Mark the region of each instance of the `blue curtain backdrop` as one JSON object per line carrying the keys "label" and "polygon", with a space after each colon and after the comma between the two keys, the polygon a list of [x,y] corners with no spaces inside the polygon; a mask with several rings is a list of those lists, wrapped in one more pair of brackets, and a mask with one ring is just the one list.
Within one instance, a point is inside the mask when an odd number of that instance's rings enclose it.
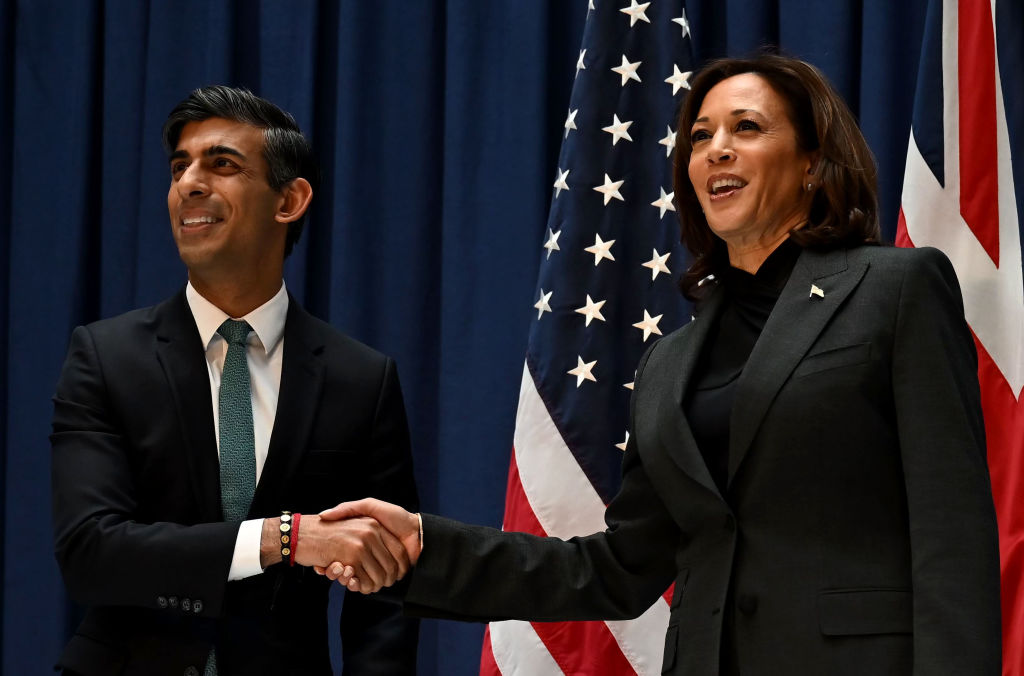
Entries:
{"label": "blue curtain backdrop", "polygon": [[[173,293],[186,279],[168,228],[165,201],[168,178],[158,132],[165,115],[191,88],[215,82],[246,86],[291,111],[313,140],[326,176],[305,235],[287,265],[287,285],[312,312],[398,359],[413,435],[417,475],[425,509],[472,522],[499,525],[527,330],[559,145],[587,8],[587,0],[281,1],[0,0],[0,261],[0,340],[7,358],[0,364],[2,447],[2,673],[47,674],[80,612],[68,601],[52,555],[49,483],[50,398],[73,326],[153,303]],[[839,88],[860,120],[879,162],[885,232],[894,235],[924,12],[925,0],[690,0],[687,7],[698,62],[714,56],[741,55],[769,42],[820,66]],[[482,626],[427,621],[420,644],[420,672],[429,676],[476,673]]]}

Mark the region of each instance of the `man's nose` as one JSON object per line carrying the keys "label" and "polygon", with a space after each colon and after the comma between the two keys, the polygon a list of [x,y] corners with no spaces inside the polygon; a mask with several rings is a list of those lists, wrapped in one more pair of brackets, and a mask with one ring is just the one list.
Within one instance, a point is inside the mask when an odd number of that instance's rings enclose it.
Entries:
{"label": "man's nose", "polygon": [[184,169],[177,181],[177,188],[181,197],[192,197],[201,196],[207,194],[209,190],[206,175],[199,163],[193,163]]}

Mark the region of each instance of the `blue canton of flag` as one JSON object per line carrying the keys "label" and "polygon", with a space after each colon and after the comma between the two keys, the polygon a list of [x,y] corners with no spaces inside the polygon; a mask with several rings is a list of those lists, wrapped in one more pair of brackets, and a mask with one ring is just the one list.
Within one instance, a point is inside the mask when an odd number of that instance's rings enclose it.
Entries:
{"label": "blue canton of flag", "polygon": [[548,237],[538,281],[538,319],[531,325],[527,360],[538,387],[564,439],[606,504],[619,489],[621,452],[614,447],[626,437],[629,390],[639,358],[654,339],[681,326],[688,315],[676,283],[689,261],[679,242],[679,229],[673,201],[672,166],[676,119],[692,71],[689,29],[681,2],[627,3],[602,1],[588,18],[564,132],[548,225]]}

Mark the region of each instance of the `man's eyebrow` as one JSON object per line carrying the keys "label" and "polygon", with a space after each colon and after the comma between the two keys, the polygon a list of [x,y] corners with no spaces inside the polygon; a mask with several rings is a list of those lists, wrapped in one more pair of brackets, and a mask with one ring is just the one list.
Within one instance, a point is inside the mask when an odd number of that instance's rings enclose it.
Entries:
{"label": "man's eyebrow", "polygon": [[229,146],[221,145],[214,145],[203,152],[204,156],[211,157],[219,155],[229,155],[237,157],[241,159],[247,159],[246,156],[237,150]]}
{"label": "man's eyebrow", "polygon": [[[245,160],[246,156],[237,150],[229,146],[221,145],[214,145],[204,151],[203,155],[210,157],[221,155],[230,155]],[[171,161],[178,159],[189,158],[189,153],[180,149],[171,153],[168,159]]]}

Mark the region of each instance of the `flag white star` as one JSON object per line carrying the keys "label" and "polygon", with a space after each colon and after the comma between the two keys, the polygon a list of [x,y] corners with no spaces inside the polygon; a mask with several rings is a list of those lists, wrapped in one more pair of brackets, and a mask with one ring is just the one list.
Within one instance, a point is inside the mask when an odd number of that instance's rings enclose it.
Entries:
{"label": "flag white star", "polygon": [[682,16],[677,18],[673,18],[671,21],[680,25],[682,29],[682,33],[681,37],[685,37],[689,34],[690,30],[690,26],[685,14],[685,9],[682,10]]}
{"label": "flag white star", "polygon": [[636,71],[639,66],[643,62],[639,61],[634,63],[630,63],[624,54],[622,56],[622,62],[620,66],[611,68],[611,70],[617,73],[621,76],[621,86],[625,86],[628,81],[632,79],[638,82],[642,82]]}
{"label": "flag white star", "polygon": [[672,131],[670,126],[667,126],[667,132],[666,136],[658,141],[659,144],[666,146],[666,157],[670,156],[676,142],[676,132]]}
{"label": "flag white star", "polygon": [[614,147],[619,139],[624,139],[631,142],[633,140],[628,132],[628,128],[632,125],[633,121],[620,121],[615,113],[613,116],[613,124],[603,128],[601,130],[612,134],[612,143]]}
{"label": "flag white star", "polygon": [[586,297],[587,301],[585,307],[577,308],[575,312],[585,315],[585,326],[589,326],[592,320],[596,318],[601,321],[605,321],[605,318],[601,312],[601,308],[605,304],[605,300],[594,302],[588,293]]}
{"label": "flag white star", "polygon": [[610,253],[610,249],[616,240],[603,241],[599,234],[595,234],[595,244],[583,250],[594,255],[596,259],[594,263],[595,267],[599,264],[602,259],[606,259],[614,261],[614,257]]}
{"label": "flag white star", "polygon": [[604,176],[605,180],[603,185],[597,186],[592,189],[603,194],[604,198],[604,204],[607,205],[613,197],[623,202],[624,200],[619,190],[625,180],[612,181],[606,173]]}
{"label": "flag white star", "polygon": [[645,308],[643,321],[635,323],[632,326],[641,330],[644,332],[644,343],[652,333],[659,335],[663,335],[658,325],[663,315],[659,315],[655,317],[651,317]]}
{"label": "flag white star", "polygon": [[538,309],[538,320],[541,319],[544,312],[552,312],[549,302],[553,292],[549,292],[545,293],[541,287],[539,300],[534,304],[534,308]]}
{"label": "flag white star", "polygon": [[665,79],[665,82],[671,84],[673,89],[673,96],[677,93],[680,88],[691,88],[688,81],[693,71],[680,72],[677,65],[673,64],[673,74],[669,77]]}
{"label": "flag white star", "polygon": [[615,447],[621,449],[619,450],[625,451],[628,443],[629,437],[629,431],[627,430],[625,434],[625,438],[622,442],[615,444]]}
{"label": "flag white star", "polygon": [[584,61],[584,57],[587,50],[586,49],[582,49],[579,54],[578,60],[576,66],[576,76],[578,76],[579,71],[587,68],[586,67]]}
{"label": "flag white star", "polygon": [[582,358],[578,355],[578,365],[573,369],[566,372],[577,377],[577,389],[581,386],[584,380],[588,380],[596,382],[596,378],[593,376],[592,371],[597,362],[596,360],[585,363]]}
{"label": "flag white star", "polygon": [[652,281],[656,279],[658,274],[662,272],[669,274],[671,273],[666,264],[667,260],[671,254],[671,251],[661,256],[656,249],[654,249],[652,259],[642,264],[643,267],[651,268],[652,272]]}
{"label": "flag white star", "polygon": [[543,248],[547,249],[547,258],[549,258],[553,251],[560,250],[560,248],[557,241],[562,231],[552,231],[549,227],[548,231],[549,235],[548,239],[543,246]]}
{"label": "flag white star", "polygon": [[630,27],[633,27],[635,23],[639,20],[649,23],[651,22],[646,15],[645,10],[650,5],[650,1],[639,5],[635,0],[630,0],[631,3],[629,7],[619,9],[619,11],[630,16]]}
{"label": "flag white star", "polygon": [[569,187],[566,182],[567,177],[571,170],[565,170],[564,172],[559,168],[557,168],[558,175],[553,185],[556,191],[555,199],[559,196],[561,190],[569,190]]}
{"label": "flag white star", "polygon": [[636,371],[634,371],[634,381],[632,381],[628,383],[623,383],[623,387],[632,391],[634,390]]}
{"label": "flag white star", "polygon": [[651,203],[651,205],[659,208],[660,212],[660,218],[664,217],[666,211],[676,211],[676,210],[672,201],[674,196],[674,192],[666,193],[664,189],[660,187],[660,198]]}
{"label": "flag white star", "polygon": [[565,133],[564,137],[566,138],[571,130],[577,129],[575,122],[575,117],[579,110],[580,109],[573,110],[569,109],[566,120],[564,124]]}
{"label": "flag white star", "polygon": [[591,11],[595,9],[594,2],[594,0],[589,0],[588,5],[588,15],[590,10]]}

